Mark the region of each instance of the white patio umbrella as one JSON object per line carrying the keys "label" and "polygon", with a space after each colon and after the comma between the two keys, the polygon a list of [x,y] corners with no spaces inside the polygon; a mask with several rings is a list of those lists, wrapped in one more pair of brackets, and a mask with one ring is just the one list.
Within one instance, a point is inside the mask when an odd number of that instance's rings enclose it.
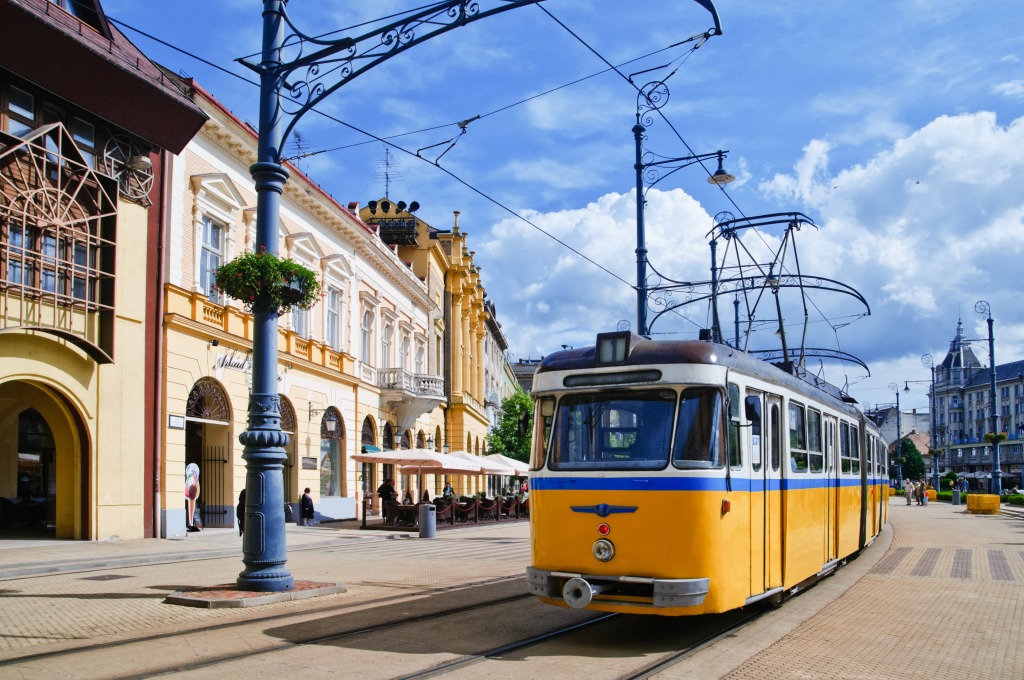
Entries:
{"label": "white patio umbrella", "polygon": [[518,476],[527,476],[529,468],[528,464],[511,458],[501,454],[496,453],[483,456],[484,459],[494,461],[513,470],[511,474]]}
{"label": "white patio umbrella", "polygon": [[470,462],[481,467],[479,474],[490,475],[512,475],[517,474],[513,468],[497,460],[488,457],[475,455],[463,450],[457,450],[449,453],[448,455]]}
{"label": "white patio umbrella", "polygon": [[[468,461],[464,461],[430,449],[419,449],[405,449],[353,454],[352,459],[358,462],[369,463],[394,464],[399,466],[398,473],[403,475],[414,474],[438,474],[443,473],[466,474],[475,474],[479,472],[481,466]],[[420,477],[418,494],[422,494],[423,486]]]}
{"label": "white patio umbrella", "polygon": [[419,475],[418,482],[418,497],[422,497],[423,489],[422,474],[432,474],[436,475],[447,474],[459,475],[464,474],[481,474],[481,464],[475,461],[467,460],[448,454],[427,450],[431,454],[430,459],[401,465],[398,469],[399,474],[405,475],[414,474]]}
{"label": "white patio umbrella", "polygon": [[[399,450],[372,452],[353,454],[352,459],[359,462],[405,465],[444,465],[450,461],[444,454],[428,449],[403,449]],[[474,466],[470,465],[467,469],[473,470]]]}

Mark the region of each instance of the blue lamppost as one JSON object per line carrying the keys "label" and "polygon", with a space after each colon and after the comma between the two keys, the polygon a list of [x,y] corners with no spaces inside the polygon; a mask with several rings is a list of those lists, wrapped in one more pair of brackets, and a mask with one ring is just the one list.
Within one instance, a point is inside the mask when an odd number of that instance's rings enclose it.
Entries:
{"label": "blue lamppost", "polygon": [[896,440],[895,457],[897,468],[897,485],[902,487],[902,469],[901,424],[900,397],[898,384],[892,381],[887,387],[894,392],[896,397],[897,434]]}
{"label": "blue lamppost", "polygon": [[940,463],[939,458],[942,454],[944,450],[938,448],[937,442],[936,421],[936,410],[937,404],[935,396],[935,373],[934,360],[931,354],[925,353],[921,358],[922,364],[930,369],[931,380],[930,383],[930,429],[929,433],[930,451],[933,459],[934,469],[934,487],[937,493],[940,489],[939,470]]}
{"label": "blue lamppost", "polygon": [[[258,64],[240,62],[259,74],[261,86],[257,161],[250,168],[257,192],[257,228],[255,248],[276,255],[281,196],[289,174],[282,161],[282,146],[300,118],[337,89],[380,63],[424,41],[481,19],[542,0],[441,0],[358,36],[330,40],[303,34],[286,14],[286,0],[263,0],[262,58]],[[243,570],[237,578],[237,587],[244,591],[277,592],[293,589],[294,581],[287,569],[284,517],[283,467],[288,436],[281,430],[280,400],[277,391],[277,355],[278,311],[266,305],[254,305],[252,392],[248,403],[248,429],[239,435],[246,464],[245,533],[243,539]],[[287,63],[281,60],[284,45],[299,55]],[[479,7],[489,1],[496,6],[489,9]]]}
{"label": "blue lamppost", "polygon": [[982,300],[977,302],[975,306],[975,311],[987,317],[989,353],[990,357],[990,388],[991,430],[986,436],[992,447],[992,481],[990,493],[1000,495],[1001,491],[1000,432],[998,425],[998,407],[996,397],[996,362],[994,350],[993,320],[991,314],[991,307],[987,301]]}

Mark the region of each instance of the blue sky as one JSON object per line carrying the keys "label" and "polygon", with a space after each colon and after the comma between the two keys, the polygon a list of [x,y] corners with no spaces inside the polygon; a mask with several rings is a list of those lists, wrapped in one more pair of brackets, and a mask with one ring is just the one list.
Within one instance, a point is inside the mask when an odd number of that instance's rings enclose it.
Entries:
{"label": "blue sky", "polygon": [[[888,383],[929,379],[920,357],[928,352],[941,362],[961,317],[969,339],[986,338],[985,320],[973,310],[978,299],[990,302],[995,323],[997,364],[1024,358],[1024,307],[1020,302],[1024,199],[1024,6],[1018,0],[898,0],[851,2],[716,0],[724,31],[690,54],[687,45],[664,49],[711,27],[711,17],[698,3],[681,0],[546,0],[544,10],[528,6],[452,31],[396,57],[348,84],[318,108],[331,116],[392,142],[391,199],[421,202],[420,217],[439,228],[449,228],[458,209],[515,358],[539,357],[564,345],[590,345],[595,333],[635,319],[635,208],[633,154],[636,90],[595,56],[595,51],[627,74],[668,65],[637,77],[638,84],[665,77],[672,94],[647,134],[646,148],[670,158],[728,149],[727,169],[738,177],[725,195],[707,183],[699,165],[680,170],[648,191],[646,219],[651,262],[658,270],[685,281],[707,280],[710,260],[706,235],[721,210],[747,216],[799,210],[817,223],[796,235],[802,272],[842,280],[866,297],[871,316],[850,298],[811,294],[807,345],[855,353],[872,369],[810,362],[808,367],[872,406],[894,401]],[[252,81],[254,76],[233,61],[260,50],[261,6],[250,0],[159,2],[105,0],[107,15]],[[385,144],[316,114],[307,114],[299,124],[302,151],[331,150],[299,160],[302,168],[343,204],[383,196]],[[257,88],[122,26],[126,35],[155,60],[196,80],[245,121],[258,122]],[[288,5],[293,21],[311,35],[417,7],[424,1],[293,2]],[[666,337],[694,337],[708,316],[705,307],[689,306],[685,317],[662,318],[651,330]],[[800,343],[802,310],[787,299],[783,309],[790,346]],[[743,238],[754,249],[774,248],[782,234],[771,228]],[[750,342],[759,349],[778,344],[772,323],[758,323]],[[903,405],[926,409],[926,385],[912,383]],[[465,132],[435,167],[434,160],[460,132],[456,122],[476,117]],[[494,203],[515,211],[579,252],[572,251]],[[732,303],[719,313],[731,338]],[[769,307],[760,307],[755,318],[767,322]],[[987,344],[975,348],[988,363]]]}

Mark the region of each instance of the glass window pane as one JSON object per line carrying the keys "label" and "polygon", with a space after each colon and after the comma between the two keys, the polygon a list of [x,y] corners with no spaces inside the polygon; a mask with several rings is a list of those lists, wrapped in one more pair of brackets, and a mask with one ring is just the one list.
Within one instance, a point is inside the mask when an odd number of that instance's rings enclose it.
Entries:
{"label": "glass window pane", "polygon": [[777,472],[780,470],[782,453],[781,452],[781,435],[782,437],[780,410],[778,404],[772,404],[770,411],[771,435],[771,466],[773,471]]}
{"label": "glass window pane", "polygon": [[673,463],[681,467],[720,467],[722,463],[721,454],[724,404],[721,391],[710,387],[688,388],[684,391],[680,403]]}
{"label": "glass window pane", "polygon": [[33,95],[11,85],[8,89],[8,132],[13,135],[20,136],[35,128],[35,107]]}
{"label": "glass window pane", "polygon": [[563,397],[556,412],[550,457],[552,469],[662,469],[667,463],[675,402],[675,393],[669,390],[654,390],[638,392],[629,392],[613,390],[596,394],[573,394]]}

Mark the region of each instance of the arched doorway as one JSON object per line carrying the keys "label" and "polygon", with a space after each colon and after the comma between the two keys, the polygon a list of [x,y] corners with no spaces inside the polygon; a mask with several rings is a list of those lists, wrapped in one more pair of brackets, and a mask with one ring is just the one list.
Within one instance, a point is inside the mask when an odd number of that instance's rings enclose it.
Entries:
{"label": "arched doorway", "polygon": [[186,406],[185,465],[194,464],[199,467],[200,495],[196,504],[204,526],[215,527],[232,527],[234,523],[234,502],[230,490],[231,452],[230,440],[231,432],[231,411],[229,399],[221,384],[212,378],[203,378],[197,381],[190,392]]}
{"label": "arched doorway", "polygon": [[[382,427],[382,442],[381,446],[384,451],[395,450],[395,442],[393,429],[390,423],[385,422]],[[394,465],[390,464],[382,464],[382,471],[383,479],[395,479]]]}
{"label": "arched doorway", "polygon": [[[364,505],[367,511],[372,510],[377,513],[377,499],[374,492],[380,484],[376,475],[376,466],[371,463],[362,462],[360,477],[361,481]],[[376,434],[373,421],[370,416],[366,416],[362,424],[360,440],[362,452],[366,452],[379,450],[376,444]]]}
{"label": "arched doorway", "polygon": [[334,407],[329,407],[322,416],[320,428],[320,494],[321,498],[346,496],[348,492],[344,451],[345,427],[340,411]]}
{"label": "arched doorway", "polygon": [[0,538],[32,536],[71,539],[91,539],[92,510],[89,482],[91,466],[89,440],[81,417],[65,396],[47,386],[27,381],[12,381],[0,385]]}
{"label": "arched doorway", "polygon": [[284,502],[298,502],[300,495],[298,487],[297,447],[296,436],[297,428],[296,415],[293,405],[284,395],[279,395],[280,401],[281,429],[289,436],[289,443],[285,448],[287,457],[283,469]]}

